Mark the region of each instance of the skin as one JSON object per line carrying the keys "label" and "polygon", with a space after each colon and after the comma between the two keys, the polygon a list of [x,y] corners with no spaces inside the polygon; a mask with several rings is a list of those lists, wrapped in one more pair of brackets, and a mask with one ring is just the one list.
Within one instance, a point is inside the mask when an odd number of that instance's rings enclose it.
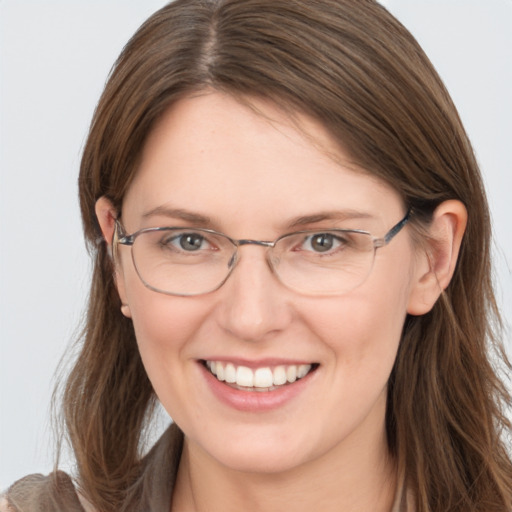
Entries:
{"label": "skin", "polygon": [[[311,297],[289,290],[278,281],[265,262],[265,248],[244,245],[237,268],[221,288],[205,295],[182,297],[159,294],[145,287],[134,270],[129,247],[120,246],[116,278],[125,316],[132,318],[143,362],[160,401],[187,436],[172,504],[173,510],[323,510],[355,510],[391,511],[397,480],[395,461],[389,458],[385,435],[386,391],[406,315],[427,313],[451,278],[465,223],[465,210],[460,203],[450,200],[437,209],[431,228],[436,250],[414,245],[408,225],[389,245],[378,250],[371,274],[363,284],[344,296]],[[160,213],[144,216],[157,207],[179,209],[209,217],[210,222],[197,227],[213,228],[237,239],[272,240],[292,230],[335,227],[365,229],[380,238],[404,216],[406,209],[396,191],[353,166],[348,155],[317,122],[299,115],[300,129],[274,105],[251,99],[258,112],[221,93],[209,91],[180,101],[169,109],[147,138],[139,168],[123,202],[122,221],[128,234],[145,227],[190,225],[190,221]],[[301,360],[319,365],[299,393],[280,407],[264,412],[239,411],[220,401],[206,384],[200,360],[260,361],[269,358]],[[105,197],[97,202],[97,215],[106,240],[111,241],[116,213]],[[364,217],[315,219],[290,229],[293,218],[346,210],[362,213]]]}

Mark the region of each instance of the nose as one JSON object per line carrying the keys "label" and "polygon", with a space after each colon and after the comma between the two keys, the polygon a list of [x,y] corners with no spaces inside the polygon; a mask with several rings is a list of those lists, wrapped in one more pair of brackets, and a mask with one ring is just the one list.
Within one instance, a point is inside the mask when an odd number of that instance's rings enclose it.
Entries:
{"label": "nose", "polygon": [[265,257],[265,249],[257,246],[244,246],[240,250],[240,257],[235,268],[224,286],[218,290],[220,297],[218,316],[222,329],[228,332],[231,336],[244,341],[260,341],[270,338],[285,329],[290,322],[292,317],[290,301],[290,293],[278,280],[270,268]]}

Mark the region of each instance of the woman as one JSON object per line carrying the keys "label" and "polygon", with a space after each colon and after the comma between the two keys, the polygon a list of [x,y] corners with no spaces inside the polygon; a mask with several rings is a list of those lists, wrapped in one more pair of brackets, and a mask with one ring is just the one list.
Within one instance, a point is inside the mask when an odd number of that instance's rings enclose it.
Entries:
{"label": "woman", "polygon": [[[80,196],[85,233],[96,261],[82,350],[67,383],[63,404],[67,432],[77,460],[76,489],[65,474],[28,477],[11,487],[7,497],[13,510],[184,511],[293,509],[399,511],[509,511],[512,507],[512,463],[500,435],[511,428],[501,410],[510,400],[489,359],[489,350],[501,349],[495,329],[499,324],[490,279],[488,210],[477,164],[455,109],[438,76],[410,34],[376,2],[273,0],[222,1],[176,0],[150,18],[126,46],[113,71],[97,109],[81,163]],[[176,422],[144,458],[139,450],[157,398]]]}

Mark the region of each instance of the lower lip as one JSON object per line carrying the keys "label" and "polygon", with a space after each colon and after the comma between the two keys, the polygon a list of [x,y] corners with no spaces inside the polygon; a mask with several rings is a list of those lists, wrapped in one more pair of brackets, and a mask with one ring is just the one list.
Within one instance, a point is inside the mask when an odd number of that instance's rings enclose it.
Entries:
{"label": "lower lip", "polygon": [[203,374],[209,387],[213,393],[220,401],[229,406],[240,411],[256,413],[270,411],[281,407],[291,401],[307,387],[311,380],[311,378],[316,371],[311,372],[303,378],[273,390],[267,391],[243,391],[232,387],[223,382],[219,381],[202,363],[199,363]]}

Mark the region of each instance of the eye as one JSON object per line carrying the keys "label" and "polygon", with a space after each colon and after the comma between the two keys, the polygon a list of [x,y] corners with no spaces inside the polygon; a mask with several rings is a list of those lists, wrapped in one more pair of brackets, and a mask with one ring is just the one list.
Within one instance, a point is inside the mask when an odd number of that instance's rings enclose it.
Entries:
{"label": "eye", "polygon": [[337,249],[341,247],[345,242],[342,238],[332,233],[314,233],[306,238],[303,245],[303,249],[319,253],[327,253]]}
{"label": "eye", "polygon": [[183,249],[187,251],[196,251],[202,248],[204,241],[204,237],[196,233],[186,233],[178,237],[180,246]]}
{"label": "eye", "polygon": [[202,234],[195,232],[185,232],[162,239],[161,244],[162,246],[186,252],[196,252],[202,250],[206,250],[211,248],[211,244],[209,244],[206,238]]}

